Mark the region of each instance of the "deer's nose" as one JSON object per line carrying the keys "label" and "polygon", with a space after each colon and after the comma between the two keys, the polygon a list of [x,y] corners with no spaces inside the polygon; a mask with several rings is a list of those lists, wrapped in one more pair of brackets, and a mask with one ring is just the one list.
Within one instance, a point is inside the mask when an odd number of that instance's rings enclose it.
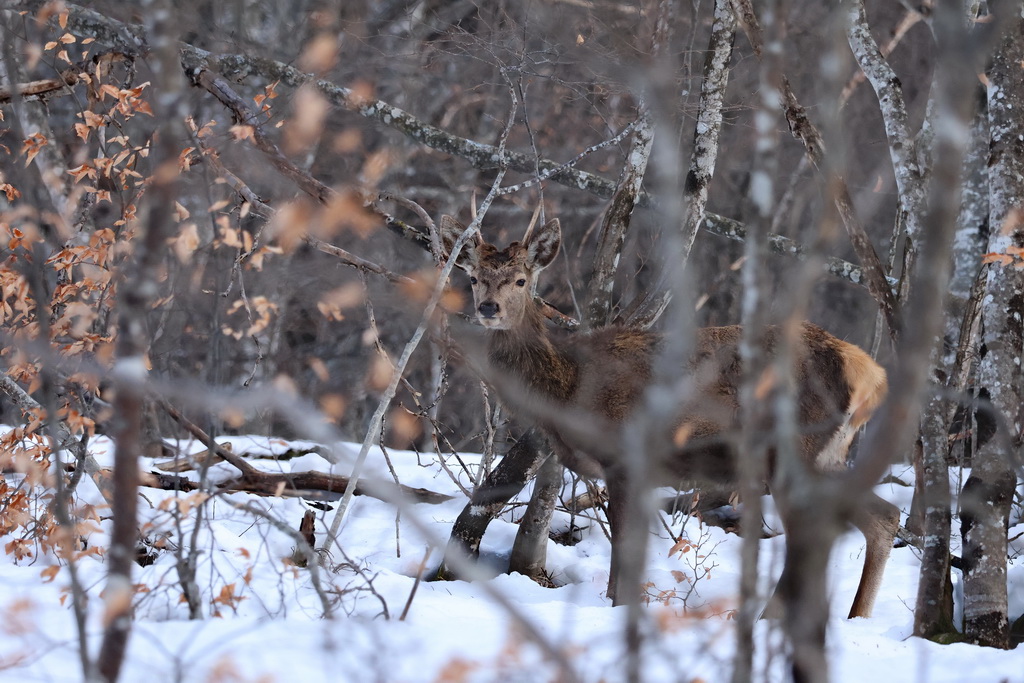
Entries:
{"label": "deer's nose", "polygon": [[493,301],[484,301],[479,305],[478,310],[481,317],[486,318],[492,318],[499,312],[499,305]]}

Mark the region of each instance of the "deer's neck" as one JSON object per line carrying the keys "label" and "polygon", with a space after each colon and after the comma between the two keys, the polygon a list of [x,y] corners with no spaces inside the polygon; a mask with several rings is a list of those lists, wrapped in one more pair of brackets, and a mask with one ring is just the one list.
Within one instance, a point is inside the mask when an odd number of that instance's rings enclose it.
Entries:
{"label": "deer's neck", "polygon": [[550,339],[546,330],[543,316],[537,311],[521,325],[514,329],[493,331],[490,335],[488,350],[489,359],[496,370],[520,381],[525,389],[556,401],[567,401],[571,399],[578,383],[578,362]]}

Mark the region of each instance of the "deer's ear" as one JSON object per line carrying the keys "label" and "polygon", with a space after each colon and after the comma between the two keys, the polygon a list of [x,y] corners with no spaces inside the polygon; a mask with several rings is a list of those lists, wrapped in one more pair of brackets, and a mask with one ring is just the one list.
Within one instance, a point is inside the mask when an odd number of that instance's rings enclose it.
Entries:
{"label": "deer's ear", "polygon": [[526,245],[527,249],[527,261],[534,270],[540,270],[548,266],[557,255],[560,247],[561,235],[559,219],[555,218],[546,223],[543,227],[531,233]]}
{"label": "deer's ear", "polygon": [[[454,218],[448,215],[442,215],[440,222],[440,235],[445,255],[450,257],[455,243],[464,231],[467,228]],[[479,260],[479,249],[482,239],[478,231],[467,240],[459,254],[456,264],[459,268],[468,271],[476,267]]]}

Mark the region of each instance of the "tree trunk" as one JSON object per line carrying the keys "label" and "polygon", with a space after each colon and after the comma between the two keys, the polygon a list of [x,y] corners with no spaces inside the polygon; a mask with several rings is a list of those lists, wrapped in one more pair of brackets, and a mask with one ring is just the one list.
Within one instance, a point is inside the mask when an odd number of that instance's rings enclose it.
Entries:
{"label": "tree trunk", "polygon": [[[769,362],[760,341],[769,321],[766,303],[772,296],[766,260],[769,230],[776,197],[775,179],[778,175],[778,110],[781,102],[780,83],[781,52],[775,51],[784,32],[783,18],[777,15],[780,9],[779,2],[765,2],[762,9],[765,20],[762,27],[771,49],[761,52],[759,79],[760,103],[755,119],[755,143],[748,200],[748,229],[741,275],[742,286],[741,321],[744,327],[740,346],[743,374],[740,396],[741,423],[738,465],[740,495],[743,505],[740,527],[744,530],[741,552],[741,568],[739,585],[740,603],[736,619],[736,650],[731,677],[732,683],[746,683],[752,680],[754,656],[754,628],[762,603],[758,590],[758,565],[761,537],[756,531],[762,520],[761,498],[767,471],[766,463],[770,444],[780,444],[782,429],[776,429],[767,439],[761,426],[772,423],[767,414],[789,399],[784,393],[791,388],[786,376],[780,383],[782,392],[770,392],[769,400],[757,395],[761,378],[765,376]],[[783,445],[778,451],[788,455],[790,451]],[[787,630],[787,637],[792,638],[794,634]],[[735,31],[735,20],[729,28]],[[701,189],[706,198],[706,187]]]}
{"label": "tree trunk", "polygon": [[[934,639],[956,632],[953,620],[950,544],[951,516],[949,431],[954,407],[936,395],[925,407],[914,463],[916,483],[907,529],[922,538],[923,550],[915,615],[914,635]],[[987,112],[983,109],[976,113],[971,125],[971,142],[964,160],[961,203],[956,237],[954,241],[954,263],[947,306],[946,338],[952,342],[935,360],[939,367],[946,368],[946,389],[956,396],[962,396],[959,421],[968,423],[975,410],[967,401],[967,392],[978,328],[976,297],[979,284],[978,267],[988,236],[988,187],[987,183],[988,131]]]}
{"label": "tree trunk", "polygon": [[114,484],[113,522],[108,560],[108,578],[104,593],[106,626],[97,661],[99,675],[109,683],[118,680],[131,631],[133,592],[132,572],[137,537],[138,459],[142,452],[143,413],[148,375],[146,360],[150,345],[147,317],[157,293],[161,267],[174,226],[173,220],[177,191],[178,129],[182,116],[178,109],[184,83],[179,67],[177,47],[169,21],[171,10],[165,6],[149,14],[158,18],[152,28],[155,76],[161,96],[155,118],[158,123],[153,157],[153,181],[147,193],[148,209],[139,223],[133,256],[127,268],[128,276],[118,289],[118,316],[117,359],[111,374],[115,393],[113,402]]}
{"label": "tree trunk", "polygon": [[[1002,648],[1009,647],[1009,627],[1007,611],[1007,523],[1016,478],[1010,464],[1011,453],[1019,448],[1024,417],[1024,374],[1019,360],[1024,343],[1024,271],[1013,266],[1021,264],[1017,256],[1017,263],[994,261],[989,268],[982,318],[983,330],[979,382],[988,392],[999,419],[996,436],[974,454],[972,474],[964,486],[962,512],[964,575],[964,633],[972,642]],[[1019,114],[1024,106],[1024,83],[1019,68],[1024,59],[1024,2],[1012,3],[1012,18],[1007,19],[1008,28],[994,54],[988,73],[990,130],[989,169],[990,224],[993,228],[989,243],[989,253],[1008,255],[1024,247],[1024,150],[1024,121]]]}
{"label": "tree trunk", "polygon": [[915,609],[914,634],[927,639],[954,632],[951,596],[950,556],[951,500],[948,469],[946,459],[947,450],[943,439],[936,438],[935,429],[935,417],[939,410],[930,404],[943,401],[932,401],[926,408],[926,414],[922,422],[924,443],[919,442],[920,463],[915,463],[917,478],[917,489],[914,500],[922,507],[920,529],[923,545],[918,591]]}

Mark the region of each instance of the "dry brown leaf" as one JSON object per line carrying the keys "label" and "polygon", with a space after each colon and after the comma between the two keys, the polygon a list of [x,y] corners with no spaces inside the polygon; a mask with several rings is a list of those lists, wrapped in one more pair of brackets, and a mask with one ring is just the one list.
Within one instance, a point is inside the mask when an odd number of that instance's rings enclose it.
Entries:
{"label": "dry brown leaf", "polygon": [[312,86],[304,85],[297,90],[293,98],[293,112],[284,129],[284,148],[290,154],[296,154],[307,149],[317,141],[323,130],[323,125],[330,108],[329,103],[325,97]]}
{"label": "dry brown leaf", "polygon": [[309,203],[300,199],[283,205],[272,218],[268,226],[267,231],[269,238],[275,241],[284,251],[289,252],[300,244],[310,222],[312,212]]}
{"label": "dry brown leaf", "polygon": [[337,62],[340,47],[336,35],[325,32],[320,32],[311,39],[304,48],[298,60],[299,68],[306,72],[322,73],[332,68]]}
{"label": "dry brown leaf", "polygon": [[344,415],[347,409],[347,401],[341,394],[324,394],[320,399],[320,408],[326,416],[333,420],[340,420]]}
{"label": "dry brown leaf", "polygon": [[170,240],[173,250],[180,263],[188,262],[200,243],[197,225],[194,223],[188,223],[182,227],[177,237]]}
{"label": "dry brown leaf", "polygon": [[759,379],[754,392],[755,399],[759,400],[763,400],[768,396],[771,391],[777,384],[777,376],[774,367],[768,366],[764,371]]}
{"label": "dry brown leaf", "polygon": [[673,435],[673,444],[678,448],[679,448],[686,444],[689,439],[692,435],[694,428],[692,424],[687,422],[680,425],[675,431]]}
{"label": "dry brown leaf", "polygon": [[394,368],[391,362],[386,358],[379,354],[372,357],[365,381],[366,386],[373,391],[384,391],[390,384],[392,380],[394,372]]}
{"label": "dry brown leaf", "polygon": [[339,154],[345,154],[357,152],[362,146],[362,133],[357,129],[346,129],[334,137],[333,150]]}
{"label": "dry brown leaf", "polygon": [[403,408],[399,407],[392,410],[389,416],[389,425],[399,447],[413,442],[421,436],[422,432],[422,426],[420,418],[410,413]]}

